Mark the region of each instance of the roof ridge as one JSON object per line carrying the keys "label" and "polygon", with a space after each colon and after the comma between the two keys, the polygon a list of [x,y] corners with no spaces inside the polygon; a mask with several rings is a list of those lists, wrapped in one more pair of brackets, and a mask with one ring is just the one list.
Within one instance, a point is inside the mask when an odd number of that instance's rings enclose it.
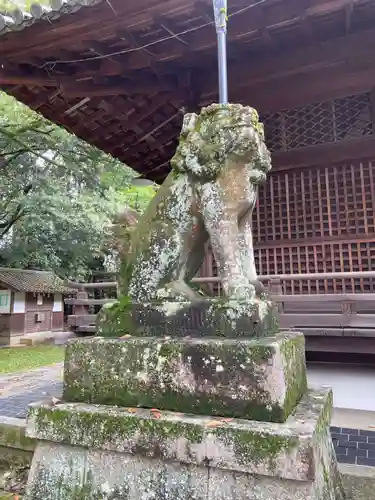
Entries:
{"label": "roof ridge", "polygon": [[29,269],[25,270],[23,269],[0,267],[0,282],[8,286],[6,287],[18,291],[40,293],[72,293],[72,289],[64,284],[64,280],[52,271],[31,270]]}
{"label": "roof ridge", "polygon": [[0,271],[10,271],[14,272],[14,271],[18,272],[29,273],[38,273],[53,274],[57,277],[58,277],[56,273],[54,273],[54,271],[39,270],[35,269],[26,269],[18,268],[4,267],[0,267]]}
{"label": "roof ridge", "polygon": [[31,4],[30,11],[25,8],[15,5],[13,9],[6,13],[0,12],[0,35],[11,32],[16,32],[33,24],[38,21],[47,21],[50,23],[62,15],[66,15],[77,12],[83,8],[92,7],[102,2],[104,0],[50,0],[48,6],[34,3]]}

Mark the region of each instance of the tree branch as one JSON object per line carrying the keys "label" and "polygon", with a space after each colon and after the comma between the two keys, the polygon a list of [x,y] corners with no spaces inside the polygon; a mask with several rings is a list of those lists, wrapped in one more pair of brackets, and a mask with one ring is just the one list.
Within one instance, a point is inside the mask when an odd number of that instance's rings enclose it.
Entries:
{"label": "tree branch", "polygon": [[[2,223],[0,223],[0,229],[3,229],[0,233],[0,239],[2,239],[10,230],[17,221],[23,216],[27,213],[22,203],[19,203],[14,211],[14,212],[10,217],[10,219]],[[27,184],[23,189],[23,195],[25,196],[31,191],[33,187],[32,184]]]}
{"label": "tree branch", "polygon": [[0,233],[0,239],[4,238],[4,237],[10,230],[13,226],[20,218],[26,214],[26,210],[24,210],[21,204],[19,204],[16,209],[10,220],[5,223],[1,224],[0,223],[0,227],[2,230]]}
{"label": "tree branch", "polygon": [[[9,164],[10,163],[21,155],[28,152],[28,151],[24,149],[20,149],[20,150],[14,152],[8,153],[3,153],[3,155],[0,159],[0,167],[3,171]],[[12,156],[9,158],[4,158],[8,156]]]}
{"label": "tree branch", "polygon": [[0,128],[0,132],[11,140],[17,143],[25,149],[31,154],[32,154],[37,157],[42,159],[58,168],[63,168],[63,165],[59,164],[56,162],[50,159],[43,154],[35,152],[34,150],[29,147],[22,141],[14,136],[15,135],[6,131],[2,128]]}

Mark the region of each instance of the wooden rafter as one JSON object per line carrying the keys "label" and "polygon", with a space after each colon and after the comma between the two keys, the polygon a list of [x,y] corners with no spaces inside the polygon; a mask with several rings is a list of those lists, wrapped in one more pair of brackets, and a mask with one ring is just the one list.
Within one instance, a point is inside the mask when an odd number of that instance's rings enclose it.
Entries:
{"label": "wooden rafter", "polygon": [[[36,33],[27,49],[28,54],[41,53],[53,49],[58,37],[59,43],[68,46],[77,36],[82,44],[91,39],[105,36],[110,33],[136,26],[135,20],[126,15],[130,7],[122,2],[122,7],[116,9],[119,13],[116,18],[112,12],[107,12],[101,23],[94,16],[91,24],[85,23],[68,24],[66,21],[61,23],[60,29],[53,32],[45,31]],[[254,33],[254,37],[260,29],[269,29],[287,23],[298,24],[300,15],[300,6],[290,3],[283,9],[277,8],[269,9],[267,16],[267,23],[265,27],[263,21],[254,16],[251,9],[236,17],[235,22],[231,20],[232,26],[228,35],[230,40],[235,40],[241,38],[246,34]],[[216,42],[212,27],[209,25],[204,28],[190,33],[184,38],[189,44],[189,50],[194,51],[205,50],[213,48]],[[308,7],[305,11],[305,18],[317,17],[341,10],[352,2],[357,3],[361,0],[328,0]],[[129,54],[127,69],[131,70],[143,68],[149,66],[149,59],[143,50]],[[157,54],[157,61],[170,60],[180,58],[184,52],[184,45],[180,43],[175,45],[165,53]],[[167,7],[174,2],[160,2],[160,7],[154,7],[154,19],[161,17],[174,20],[170,14],[174,10]],[[4,44],[7,57],[12,58],[25,55],[25,48],[18,49],[10,44]],[[140,18],[147,19],[147,15],[143,14]],[[191,16],[193,13],[191,7],[189,7]],[[236,11],[236,4],[232,8]]]}
{"label": "wooden rafter", "polygon": [[[260,58],[251,61],[251,68],[242,62],[231,65],[229,75],[230,79],[230,87],[236,89],[252,86],[295,76],[334,67],[345,64],[349,61],[354,61],[359,65],[363,60],[363,65],[369,67],[370,55],[375,47],[375,30],[369,30],[360,34],[355,34],[345,37],[297,49],[286,54],[278,54]],[[214,90],[213,82],[205,79],[202,85],[202,92],[205,96],[208,89]]]}
{"label": "wooden rafter", "polygon": [[[3,67],[0,71],[0,86],[71,131],[141,170],[157,168],[152,176],[159,178],[167,173],[169,160],[173,154],[181,123],[175,116],[180,107],[193,111],[217,99],[216,37],[212,24],[212,0],[203,0],[199,3],[187,3],[180,0],[136,0],[123,1],[111,0],[117,15],[103,3],[52,24],[53,29],[41,21],[28,30],[28,46],[17,41],[23,38],[22,32],[4,37],[0,46]],[[267,0],[264,4],[248,8],[250,4],[244,0],[233,0],[230,13],[245,7],[241,15],[230,17],[228,50],[231,100],[253,105],[262,112],[294,107],[330,96],[345,95],[374,87],[375,75],[371,55],[375,47],[375,30],[360,29],[359,18],[369,12],[369,0]],[[329,30],[333,26],[333,33],[344,33],[343,20],[348,17],[353,18],[355,12],[355,24],[346,21],[346,37],[330,39]],[[59,65],[59,58],[67,62]],[[159,45],[159,39],[168,39]],[[147,2],[147,9],[140,9]],[[324,20],[320,29],[320,17]]]}

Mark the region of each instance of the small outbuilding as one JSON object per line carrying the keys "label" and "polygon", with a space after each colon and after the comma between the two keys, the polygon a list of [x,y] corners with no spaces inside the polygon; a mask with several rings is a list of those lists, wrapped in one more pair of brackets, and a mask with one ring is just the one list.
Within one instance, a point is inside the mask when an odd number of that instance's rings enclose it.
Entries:
{"label": "small outbuilding", "polygon": [[11,338],[27,334],[56,331],[62,330],[64,325],[64,312],[63,295],[73,292],[70,288],[66,287],[61,279],[51,272],[35,270],[25,270],[0,267],[0,344],[5,345],[10,343]]}

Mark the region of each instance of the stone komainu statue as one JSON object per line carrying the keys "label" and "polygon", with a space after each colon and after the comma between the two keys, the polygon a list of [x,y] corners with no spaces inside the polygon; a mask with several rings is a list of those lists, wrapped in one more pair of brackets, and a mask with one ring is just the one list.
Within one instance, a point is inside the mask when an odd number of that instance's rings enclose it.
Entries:
{"label": "stone komainu statue", "polygon": [[119,281],[120,293],[127,296],[134,302],[145,302],[167,298],[194,300],[199,297],[188,284],[199,269],[204,258],[206,241],[209,237],[226,297],[244,300],[253,300],[256,293],[257,278],[254,260],[252,233],[252,214],[256,201],[258,184],[264,181],[271,167],[270,155],[265,145],[263,128],[254,109],[237,104],[221,105],[213,104],[201,110],[199,115],[192,113],[185,115],[178,147],[171,161],[172,170],[135,227],[134,222],[134,213],[124,211],[123,220],[132,226],[131,237],[123,254]]}

